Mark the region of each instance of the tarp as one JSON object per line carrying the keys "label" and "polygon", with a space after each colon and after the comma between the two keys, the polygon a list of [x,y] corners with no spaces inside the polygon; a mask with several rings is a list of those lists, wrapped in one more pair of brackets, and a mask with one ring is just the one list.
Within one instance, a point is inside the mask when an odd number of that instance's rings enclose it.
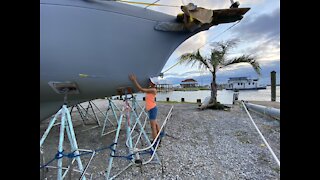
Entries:
{"label": "tarp", "polygon": [[181,10],[187,15],[199,21],[204,24],[205,23],[211,23],[213,14],[213,10],[209,10],[204,8],[198,7],[191,3],[189,3],[189,4],[185,6],[181,6]]}

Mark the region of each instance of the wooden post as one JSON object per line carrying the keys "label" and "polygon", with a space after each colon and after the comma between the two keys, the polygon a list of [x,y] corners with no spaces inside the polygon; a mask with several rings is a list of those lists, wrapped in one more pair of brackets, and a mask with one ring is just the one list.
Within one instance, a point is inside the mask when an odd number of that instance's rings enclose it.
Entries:
{"label": "wooden post", "polygon": [[277,72],[273,71],[271,73],[271,101],[276,101],[276,73]]}
{"label": "wooden post", "polygon": [[238,90],[234,90],[233,97],[233,104],[235,104],[235,103],[238,99],[239,91]]}

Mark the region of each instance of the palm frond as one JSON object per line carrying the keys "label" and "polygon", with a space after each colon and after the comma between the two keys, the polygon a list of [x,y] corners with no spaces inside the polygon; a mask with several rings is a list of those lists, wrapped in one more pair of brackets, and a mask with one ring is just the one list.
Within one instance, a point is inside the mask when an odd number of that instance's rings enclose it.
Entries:
{"label": "palm frond", "polygon": [[180,60],[180,64],[184,64],[194,66],[197,64],[199,69],[203,69],[205,68],[209,70],[211,70],[210,66],[207,62],[205,58],[204,59],[200,53],[200,52],[199,48],[196,52],[192,53],[188,53],[181,55]]}
{"label": "palm frond", "polygon": [[224,64],[225,62],[225,58],[227,54],[227,52],[237,44],[237,41],[235,40],[228,40],[230,41],[222,42],[217,42],[214,49],[212,49],[211,54],[211,64],[217,69],[220,64]]}
{"label": "palm frond", "polygon": [[189,64],[194,62],[195,61],[199,61],[203,58],[202,57],[199,52],[199,49],[197,52],[191,53],[186,53],[182,55],[181,54],[180,60],[180,64],[185,64],[189,65]]}
{"label": "palm frond", "polygon": [[224,61],[224,56],[222,52],[218,50],[214,49],[211,51],[211,55],[210,62],[214,68],[215,68]]}
{"label": "palm frond", "polygon": [[196,65],[197,63],[199,69],[206,69],[213,73],[215,73],[219,68],[233,64],[240,63],[249,63],[253,68],[257,74],[261,75],[260,69],[261,70],[259,63],[255,60],[257,58],[251,57],[248,55],[243,55],[239,57],[233,59],[229,61],[226,60],[227,52],[237,44],[237,40],[228,40],[230,41],[223,42],[219,42],[215,43],[215,48],[212,49],[210,59],[207,59],[200,55],[200,50],[199,48],[196,52],[183,54],[180,58],[180,64],[184,64],[191,65],[192,67]]}
{"label": "palm frond", "polygon": [[261,75],[261,68],[259,64],[256,60],[254,60],[250,62],[251,65],[255,71],[258,75]]}
{"label": "palm frond", "polygon": [[228,66],[232,64],[243,63],[249,63],[258,75],[261,75],[261,71],[260,73],[261,68],[259,64],[255,59],[254,57],[250,57],[249,55],[243,55],[239,57],[237,57],[223,64],[223,66]]}

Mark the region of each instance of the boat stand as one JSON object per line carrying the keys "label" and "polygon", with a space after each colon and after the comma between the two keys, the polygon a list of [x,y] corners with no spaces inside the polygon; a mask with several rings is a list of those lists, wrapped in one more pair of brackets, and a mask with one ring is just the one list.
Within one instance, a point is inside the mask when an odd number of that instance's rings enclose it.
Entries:
{"label": "boat stand", "polygon": [[108,106],[102,130],[101,135],[102,136],[109,134],[116,131],[118,129],[109,130],[111,131],[105,132],[105,131],[108,125],[108,121],[113,127],[115,126],[110,117],[110,114],[111,112],[113,116],[117,124],[119,122],[119,118],[117,114],[120,112],[121,115],[121,111],[118,107],[111,99],[112,98],[108,98]]}
{"label": "boat stand", "polygon": [[[92,159],[95,154],[96,153],[90,150],[85,150],[79,149],[77,144],[76,137],[74,131],[70,113],[67,107],[67,92],[64,98],[64,103],[62,107],[55,115],[51,120],[47,128],[40,141],[40,155],[42,155],[40,169],[44,168],[57,168],[58,170],[57,175],[57,179],[60,180],[64,179],[68,172],[71,180],[71,172],[73,171],[82,173],[80,179],[86,180],[85,174],[87,174],[86,171]],[[60,126],[60,132],[59,139],[58,152],[53,160],[46,164],[44,161],[43,150],[43,144],[54,124],[60,116],[61,121]],[[63,163],[62,158],[66,156],[63,152],[63,146],[65,133],[65,129],[67,134],[71,148],[71,153],[66,155],[71,159],[67,168],[63,167]],[[80,151],[88,152],[92,153],[90,160],[87,164],[85,168],[84,168],[80,158]],[[57,166],[58,167],[48,166],[55,158],[58,161]],[[75,160],[77,161],[79,170],[73,169],[73,164]],[[41,171],[44,173],[44,170]],[[65,170],[64,172],[63,174],[63,170]]]}
{"label": "boat stand", "polygon": [[[171,108],[155,140],[151,143],[145,130],[145,127],[148,120],[148,115],[144,109],[144,107],[142,108],[131,93],[131,97],[127,94],[131,92],[131,88],[125,88],[121,90],[125,94],[124,103],[124,107],[122,110],[118,119],[118,124],[113,144],[111,146],[111,151],[109,159],[109,164],[107,169],[104,174],[106,180],[114,179],[115,178],[130,167],[134,165],[141,167],[146,164],[150,163],[155,158],[153,162],[161,165],[160,160],[156,152],[159,145],[159,137],[167,121],[171,115],[172,110],[173,106]],[[122,122],[125,122],[126,126],[126,141],[125,143],[129,153],[127,156],[120,156],[115,154],[118,142]],[[110,178],[112,167],[114,157],[124,157],[130,160],[129,164],[122,170],[111,177]],[[142,158],[142,154],[149,154],[152,156],[146,160]],[[145,115],[144,123],[142,124],[140,120],[142,117],[142,115]],[[147,147],[139,149],[137,145],[144,146],[146,142]],[[138,115],[138,107],[141,111]],[[129,100],[131,100],[131,104],[130,106]],[[109,102],[111,101],[109,98]]]}
{"label": "boat stand", "polygon": [[[76,108],[82,120],[82,124],[83,126],[90,125],[85,121],[89,121],[88,115],[93,119],[94,119],[97,125],[93,127],[92,127],[81,131],[87,131],[101,126],[99,119],[95,111],[94,110],[93,106],[104,116],[106,115],[97,107],[93,101],[88,101],[88,104],[86,108],[84,108],[81,104],[77,104],[73,106],[72,106],[70,111],[72,116],[73,109]],[[93,115],[92,116],[89,112],[89,109],[91,109]]]}

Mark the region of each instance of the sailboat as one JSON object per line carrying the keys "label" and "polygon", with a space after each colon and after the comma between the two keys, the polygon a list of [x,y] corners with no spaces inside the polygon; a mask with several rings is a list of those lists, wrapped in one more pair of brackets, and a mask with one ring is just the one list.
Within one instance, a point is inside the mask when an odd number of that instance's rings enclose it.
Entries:
{"label": "sailboat", "polygon": [[[180,44],[190,37],[215,25],[239,21],[250,8],[243,8],[233,7],[229,9],[208,11],[212,13],[210,22],[205,22],[200,18],[193,17],[192,26],[186,26],[186,22],[178,21],[177,17],[153,10],[116,1],[80,0],[40,0],[40,121],[44,120],[57,112],[66,101],[66,93],[69,106],[79,103],[99,98],[109,97],[116,94],[117,88],[132,86],[127,74],[134,73],[142,85],[147,85],[149,77],[154,77],[158,76],[170,56]],[[199,7],[189,6],[180,6],[189,17]]]}

